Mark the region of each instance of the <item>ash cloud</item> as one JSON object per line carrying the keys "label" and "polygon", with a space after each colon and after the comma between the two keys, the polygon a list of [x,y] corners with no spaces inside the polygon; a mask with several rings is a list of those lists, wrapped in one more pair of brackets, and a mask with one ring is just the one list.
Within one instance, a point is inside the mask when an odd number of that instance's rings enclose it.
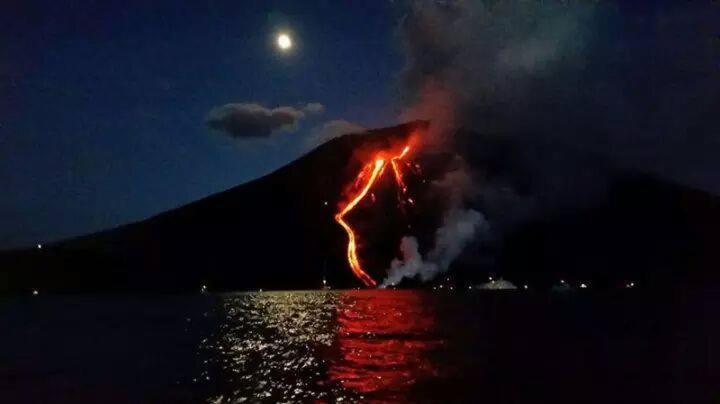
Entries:
{"label": "ash cloud", "polygon": [[301,107],[283,106],[270,108],[257,103],[230,103],[211,109],[206,118],[206,123],[209,128],[220,131],[231,137],[239,139],[264,138],[281,131],[293,131],[297,129],[300,121],[304,119],[310,114],[318,114],[324,111],[323,105],[319,103],[309,103]]}
{"label": "ash cloud", "polygon": [[720,77],[717,73],[720,49],[715,22],[720,18],[720,8],[710,2],[618,2],[497,0],[479,1],[446,1],[419,0],[405,2],[409,11],[399,26],[407,62],[400,78],[401,95],[407,106],[402,115],[403,119],[430,119],[434,126],[434,139],[441,143],[453,128],[464,127],[480,133],[527,134],[603,154],[622,164],[655,171],[675,177],[682,176],[685,167],[693,163],[693,157],[709,146],[720,153],[720,140],[716,137],[720,124],[720,115],[715,112],[720,104]]}

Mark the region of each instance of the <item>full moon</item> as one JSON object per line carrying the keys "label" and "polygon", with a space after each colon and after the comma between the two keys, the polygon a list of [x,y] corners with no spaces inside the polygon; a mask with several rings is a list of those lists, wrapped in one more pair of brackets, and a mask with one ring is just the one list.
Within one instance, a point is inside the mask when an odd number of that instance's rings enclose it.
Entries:
{"label": "full moon", "polygon": [[291,37],[288,34],[282,33],[277,36],[277,46],[278,46],[280,50],[285,51],[291,49],[293,45]]}

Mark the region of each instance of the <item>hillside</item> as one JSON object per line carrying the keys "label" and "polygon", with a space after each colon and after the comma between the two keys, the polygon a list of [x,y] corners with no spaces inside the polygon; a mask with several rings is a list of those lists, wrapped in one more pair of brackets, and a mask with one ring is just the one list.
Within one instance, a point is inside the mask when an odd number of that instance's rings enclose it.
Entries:
{"label": "hillside", "polygon": [[[324,276],[336,287],[359,287],[345,263],[346,235],[332,218],[345,188],[360,169],[362,151],[381,148],[404,139],[411,132],[427,124],[418,122],[334,139],[267,176],[139,222],[32,250],[11,251],[0,254],[0,291],[24,293],[34,289],[46,291],[198,291],[203,284],[214,290],[281,289],[318,288]],[[468,282],[479,282],[492,271],[512,280],[546,287],[559,278],[590,280],[598,285],[615,286],[630,278],[658,284],[717,282],[720,259],[715,247],[720,240],[720,201],[717,197],[640,174],[617,171],[591,159],[581,158],[602,177],[602,185],[588,192],[580,185],[596,180],[573,173],[565,187],[551,186],[558,176],[556,171],[539,175],[526,151],[539,146],[518,145],[500,138],[465,134],[459,140],[471,142],[456,148],[474,170],[484,173],[484,184],[510,184],[516,193],[542,207],[544,199],[578,202],[567,205],[554,203],[507,224],[508,213],[491,205],[486,193],[466,202],[486,215],[496,231],[490,241],[473,244],[453,267],[453,273]],[[420,152],[414,157],[423,168],[422,181],[412,177],[411,189],[417,196],[417,206],[405,216],[396,213],[394,192],[390,183],[377,193],[372,210],[358,213],[355,220],[367,241],[361,244],[363,260],[374,276],[379,279],[396,253],[398,241],[409,229],[422,240],[431,241],[440,216],[428,184],[441,177],[454,154]]]}

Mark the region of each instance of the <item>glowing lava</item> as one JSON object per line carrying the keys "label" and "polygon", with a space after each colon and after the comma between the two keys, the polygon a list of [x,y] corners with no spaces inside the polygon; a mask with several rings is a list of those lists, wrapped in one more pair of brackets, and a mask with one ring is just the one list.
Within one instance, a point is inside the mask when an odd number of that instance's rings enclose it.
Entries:
{"label": "glowing lava", "polygon": [[[372,277],[365,272],[360,263],[357,252],[357,237],[353,229],[347,221],[345,221],[345,216],[355,208],[367,195],[384,172],[387,165],[387,159],[383,157],[383,153],[378,153],[374,161],[365,165],[356,178],[354,184],[359,190],[352,196],[350,200],[335,216],[335,220],[341,225],[348,235],[347,258],[351,269],[357,278],[362,281],[365,286],[370,287],[374,287],[378,284]],[[398,161],[405,157],[410,150],[410,146],[405,146],[399,154],[392,156],[389,160],[393,170],[398,187],[405,193],[407,189],[404,183],[401,169]]]}
{"label": "glowing lava", "polygon": [[400,155],[396,156],[391,159],[391,163],[397,184],[402,192],[403,193],[407,192],[407,187],[405,186],[401,170],[399,165],[398,160],[403,158],[410,150],[409,146],[405,146]]}

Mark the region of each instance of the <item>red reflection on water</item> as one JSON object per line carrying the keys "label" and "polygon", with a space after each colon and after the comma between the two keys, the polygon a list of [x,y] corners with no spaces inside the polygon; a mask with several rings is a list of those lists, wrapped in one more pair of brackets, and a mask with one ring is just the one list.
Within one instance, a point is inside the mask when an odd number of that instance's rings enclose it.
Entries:
{"label": "red reflection on water", "polygon": [[377,392],[400,393],[421,379],[437,376],[437,372],[427,354],[443,342],[434,335],[435,319],[430,306],[425,304],[422,293],[413,291],[360,291],[341,294],[338,310],[338,346],[340,351],[338,358],[330,363],[329,375],[331,382],[337,382],[346,389],[365,394]]}

